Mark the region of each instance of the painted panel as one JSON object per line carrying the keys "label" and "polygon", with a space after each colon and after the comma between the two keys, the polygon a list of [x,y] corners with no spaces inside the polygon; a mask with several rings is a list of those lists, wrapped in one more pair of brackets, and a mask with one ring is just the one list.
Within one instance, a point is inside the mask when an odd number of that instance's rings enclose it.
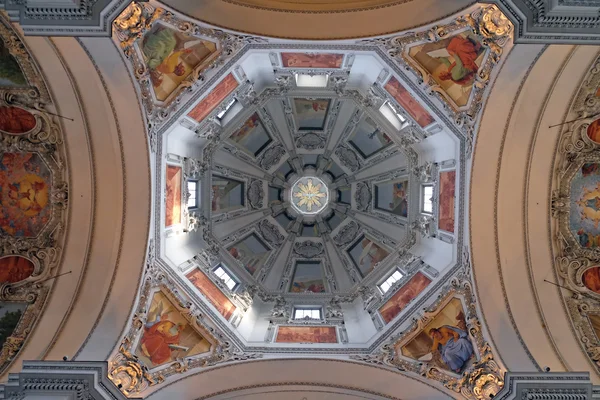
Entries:
{"label": "painted panel", "polygon": [[351,146],[365,159],[374,155],[392,144],[392,140],[383,132],[377,128],[377,126],[368,118],[362,120],[358,125],[355,131],[351,135],[348,140]]}
{"label": "painted panel", "polygon": [[405,88],[395,77],[392,77],[386,84],[384,88],[417,123],[422,127],[426,127],[435,121],[434,119],[421,105]]}
{"label": "painted panel", "polygon": [[283,66],[290,68],[341,68],[343,59],[343,54],[321,53],[317,54],[311,53],[281,53]]}
{"label": "painted panel", "polygon": [[28,133],[36,127],[37,123],[34,115],[22,108],[9,106],[0,106],[0,130],[12,134],[21,134]]}
{"label": "painted panel", "polygon": [[362,236],[353,246],[348,249],[348,253],[351,259],[359,270],[364,279],[375,267],[379,263],[383,261],[390,253],[380,245],[368,237]]}
{"label": "painted panel", "polygon": [[427,43],[413,47],[409,50],[409,54],[423,69],[427,71],[453,101],[460,107],[467,105],[472,91],[475,78],[485,56],[485,47],[473,33],[463,32],[454,36],[432,43]]}
{"label": "painted panel", "polygon": [[146,365],[152,368],[186,357],[208,352],[211,348],[211,344],[198,332],[194,329],[170,300],[161,292],[156,292],[153,296],[149,309],[146,323],[144,324],[142,336],[135,351],[136,356]]}
{"label": "painted panel", "polygon": [[597,119],[590,124],[587,129],[587,134],[590,139],[594,142],[598,144],[600,144],[600,119]]}
{"label": "painted panel", "polygon": [[0,87],[22,87],[27,86],[27,81],[16,59],[12,56],[2,40],[0,40]]}
{"label": "painted panel", "polygon": [[454,232],[455,218],[455,189],[456,171],[446,171],[440,173],[439,180],[440,181],[439,186],[440,187],[439,194],[439,204],[438,227],[443,230],[452,233]]}
{"label": "painted panel", "polygon": [[598,339],[599,341],[600,339],[600,315],[596,314],[588,314],[587,316],[590,322],[592,328],[594,332]]}
{"label": "painted panel", "polygon": [[51,186],[51,172],[39,155],[32,153],[4,153],[0,162],[0,231],[3,235],[23,237],[36,237],[51,218],[51,207],[49,203],[49,194]]}
{"label": "painted panel", "polygon": [[140,45],[142,54],[149,71],[152,84],[157,100],[162,101],[166,100],[193,71],[202,64],[205,64],[217,54],[217,44],[174,30],[161,24],[156,24],[143,38]]}
{"label": "painted panel", "polygon": [[405,178],[401,179],[375,184],[375,208],[386,211],[399,216],[406,217],[408,216],[408,187],[409,181]]}
{"label": "painted panel", "polygon": [[245,269],[252,275],[264,265],[271,251],[267,246],[257,235],[253,233],[228,248],[229,253],[242,264]]}
{"label": "painted panel", "polygon": [[596,293],[600,294],[600,267],[596,266],[586,270],[583,274],[582,279],[585,286],[590,290]]}
{"label": "painted panel", "polygon": [[203,272],[198,269],[196,269],[187,274],[186,276],[190,281],[206,298],[219,312],[228,321],[236,309],[235,305],[223,293]]}
{"label": "painted panel", "polygon": [[322,293],[326,291],[325,288],[321,263],[317,261],[298,261],[296,264],[294,275],[290,291],[294,293],[306,293],[304,292]]}
{"label": "painted panel", "polygon": [[414,299],[431,283],[431,279],[419,272],[418,272],[389,299],[379,310],[382,317],[386,324],[390,322]]}
{"label": "painted panel", "polygon": [[460,299],[454,298],[444,307],[440,311],[428,325],[405,345],[396,345],[396,353],[412,359],[426,363],[430,366],[434,366],[457,373],[461,373],[475,360],[474,353],[474,348],[466,326],[465,315]]}
{"label": "painted panel", "polygon": [[0,283],[17,283],[31,276],[34,270],[34,265],[32,261],[20,256],[9,256],[7,257],[0,258]]}
{"label": "painted panel", "polygon": [[319,99],[311,100],[300,98],[293,99],[295,111],[296,125],[299,130],[323,130],[329,109],[331,99]]}
{"label": "painted panel", "polygon": [[12,335],[27,307],[27,303],[5,302],[0,302],[0,349],[4,344],[8,337]]}
{"label": "painted panel", "polygon": [[245,187],[243,182],[231,179],[213,175],[212,180],[212,199],[211,206],[214,213],[233,211],[244,207],[245,203],[244,193]]}
{"label": "painted panel", "polygon": [[239,84],[233,75],[229,74],[218,84],[211,90],[209,94],[198,103],[188,114],[189,117],[199,122],[203,120],[208,115],[232,92],[237,88]]}
{"label": "painted panel", "polygon": [[278,329],[277,336],[275,341],[279,343],[338,343],[337,339],[336,328],[331,326],[321,326],[317,327],[307,326],[280,326]]}
{"label": "painted panel", "polygon": [[272,141],[257,113],[254,113],[244,124],[240,129],[235,132],[230,136],[230,140],[239,145],[243,151],[254,157],[258,156]]}
{"label": "painted panel", "polygon": [[571,182],[569,226],[572,233],[582,247],[587,248],[596,248],[600,246],[600,163],[585,163],[576,173]]}
{"label": "painted panel", "polygon": [[166,188],[167,194],[165,216],[165,226],[167,227],[181,223],[181,205],[182,189],[181,185],[182,183],[182,171],[181,167],[168,165],[166,169]]}

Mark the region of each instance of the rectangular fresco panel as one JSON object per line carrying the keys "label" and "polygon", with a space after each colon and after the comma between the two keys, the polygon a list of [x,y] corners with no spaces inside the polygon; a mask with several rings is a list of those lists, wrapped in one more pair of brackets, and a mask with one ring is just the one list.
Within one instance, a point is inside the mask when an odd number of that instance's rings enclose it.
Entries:
{"label": "rectangular fresco panel", "polygon": [[312,100],[300,98],[294,98],[294,103],[296,123],[298,130],[323,130],[329,109],[331,99],[318,99]]}
{"label": "rectangular fresco panel", "polygon": [[467,105],[472,91],[475,78],[485,56],[485,48],[473,33],[463,32],[454,36],[432,43],[428,43],[412,47],[409,51],[409,56],[415,60],[423,69],[427,71],[459,108]]}
{"label": "rectangular fresco panel", "polygon": [[348,140],[351,146],[365,159],[370,157],[392,144],[392,140],[383,132],[368,118],[365,118],[359,123],[356,129],[351,135]]}
{"label": "rectangular fresco panel", "polygon": [[408,217],[408,186],[409,182],[407,178],[400,178],[402,179],[375,184],[375,208],[382,210],[404,217]]}
{"label": "rectangular fresco panel", "polygon": [[5,302],[0,302],[0,349],[4,344],[8,337],[12,335],[16,328],[22,316],[25,312],[27,307],[27,303]]}
{"label": "rectangular fresco panel", "polygon": [[229,253],[242,264],[245,269],[252,275],[264,265],[271,251],[268,247],[256,234],[252,233],[252,234],[239,241],[228,248]]}
{"label": "rectangular fresco panel", "polygon": [[365,277],[374,269],[376,265],[385,259],[389,255],[388,251],[368,237],[362,236],[353,246],[348,249],[348,253],[351,259],[359,270],[362,276]]}
{"label": "rectangular fresco panel", "polygon": [[597,201],[600,197],[600,163],[584,163],[571,180],[570,197],[569,226],[573,235],[579,243],[581,247],[588,248],[595,248],[600,247],[600,202]]}
{"label": "rectangular fresco panel", "polygon": [[199,122],[203,120],[207,116],[232,92],[237,88],[239,84],[233,75],[229,74],[218,84],[210,91],[208,95],[197,104],[188,114],[189,117]]}
{"label": "rectangular fresco panel", "polygon": [[217,50],[215,43],[185,34],[158,23],[149,32],[145,34],[140,44],[142,55],[150,74],[150,78],[157,100],[165,101],[189,75],[201,64],[205,64],[216,56]]}
{"label": "rectangular fresco panel", "polygon": [[343,59],[343,54],[321,53],[317,54],[301,53],[281,53],[283,66],[289,68],[341,68]]}
{"label": "rectangular fresco panel", "polygon": [[27,81],[17,61],[13,55],[12,56],[2,40],[0,40],[0,87],[20,87],[27,86]]}
{"label": "rectangular fresco panel", "polygon": [[422,127],[426,127],[435,121],[434,119],[421,105],[405,88],[394,76],[387,83],[384,88],[417,123]]}
{"label": "rectangular fresco panel", "polygon": [[150,369],[188,356],[192,356],[210,351],[211,345],[199,332],[194,329],[170,300],[161,292],[156,292],[153,296],[147,315],[147,320],[143,327],[143,332],[135,351],[136,356]]}
{"label": "rectangular fresco panel", "polygon": [[40,156],[35,153],[10,153],[0,153],[0,237],[8,236],[21,237],[35,237],[40,233],[50,220],[51,214],[51,208],[49,202],[49,194],[52,183],[51,171]]}
{"label": "rectangular fresco panel", "polygon": [[182,180],[182,171],[181,167],[168,165],[166,169],[166,189],[167,193],[165,215],[165,226],[167,227],[181,223],[181,195],[182,190],[181,186]]}
{"label": "rectangular fresco panel", "polygon": [[396,345],[396,353],[423,363],[457,373],[463,372],[474,359],[474,348],[467,330],[464,311],[460,299],[454,298],[439,312],[428,325],[405,345]]}
{"label": "rectangular fresco panel", "polygon": [[295,268],[294,277],[290,289],[291,292],[296,293],[302,293],[306,292],[321,293],[326,291],[325,288],[321,263],[317,261],[298,261]]}
{"label": "rectangular fresco panel", "polygon": [[393,320],[406,306],[408,304],[414,299],[431,283],[431,279],[419,272],[418,272],[389,299],[379,310],[382,317],[386,324]]}
{"label": "rectangular fresco panel", "polygon": [[236,309],[235,305],[221,291],[201,270],[196,269],[185,275],[190,281],[207,299],[219,312],[227,321],[231,317]]}
{"label": "rectangular fresco panel", "polygon": [[282,343],[338,343],[337,339],[336,328],[332,326],[321,326],[317,327],[309,326],[280,326],[278,329],[277,336],[275,342]]}
{"label": "rectangular fresco panel", "polygon": [[254,157],[260,154],[261,151],[267,147],[272,140],[265,128],[257,113],[254,113],[244,124],[240,129],[235,132],[230,136],[230,140],[239,145],[245,152]]}
{"label": "rectangular fresco panel", "polygon": [[454,233],[455,215],[455,199],[456,171],[446,171],[440,173],[439,180],[440,181],[439,186],[440,187],[439,194],[439,203],[438,228],[451,233]]}
{"label": "rectangular fresco panel", "polygon": [[216,213],[232,211],[242,208],[245,204],[244,193],[244,188],[245,186],[243,182],[214,175],[212,177],[212,199],[211,203],[212,211]]}

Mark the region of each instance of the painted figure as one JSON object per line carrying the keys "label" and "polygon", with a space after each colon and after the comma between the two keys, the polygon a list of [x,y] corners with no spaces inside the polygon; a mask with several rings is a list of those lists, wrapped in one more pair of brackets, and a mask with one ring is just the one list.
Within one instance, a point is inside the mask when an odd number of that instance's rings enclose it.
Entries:
{"label": "painted figure", "polygon": [[579,242],[582,247],[587,248],[592,248],[600,246],[600,235],[596,235],[590,234],[586,232],[582,229],[580,229],[577,233]]}
{"label": "painted figure", "polygon": [[373,270],[376,264],[380,262],[387,257],[389,253],[368,239],[364,238],[361,243],[361,246],[363,249],[358,261],[358,263],[361,267],[368,266],[367,273]]}
{"label": "painted figure", "polygon": [[595,142],[600,144],[600,119],[597,119],[590,124],[587,129],[587,134],[590,139],[591,140]]}
{"label": "painted figure", "polygon": [[154,365],[160,365],[170,360],[172,350],[179,350],[179,345],[180,333],[184,328],[183,324],[176,324],[168,319],[168,313],[162,314],[163,307],[163,303],[161,302],[154,314],[155,316],[153,320],[145,324],[144,329],[144,333],[141,340],[141,348],[145,356],[149,358]]}
{"label": "painted figure", "polygon": [[592,291],[600,294],[600,267],[594,267],[585,271],[582,278],[583,282],[586,287]]}
{"label": "painted figure", "polygon": [[582,176],[585,177],[587,176],[600,174],[600,168],[599,164],[595,163],[584,163],[581,169]]}
{"label": "painted figure", "polygon": [[14,256],[0,258],[0,283],[8,282],[13,283],[19,282],[27,278],[32,275],[34,268],[33,263],[24,257]]}
{"label": "painted figure", "polygon": [[447,66],[447,70],[439,74],[441,80],[451,80],[457,84],[464,86],[472,84],[475,73],[479,70],[476,61],[481,51],[481,44],[470,38],[466,38],[459,36],[455,36],[450,41],[446,49],[453,58],[453,62],[447,57],[440,57],[439,60]]}
{"label": "painted figure", "polygon": [[393,197],[394,201],[389,205],[393,212],[396,214],[406,217],[407,215],[408,206],[406,196],[407,198],[405,182],[396,182],[393,186]]}
{"label": "painted figure", "polygon": [[467,332],[455,327],[445,325],[439,328],[432,328],[428,333],[433,340],[432,353],[439,353],[444,363],[453,371],[459,373],[473,354],[473,347],[468,337]]}
{"label": "painted figure", "polygon": [[0,109],[0,130],[13,134],[22,134],[31,131],[36,125],[36,121],[34,115],[21,108],[15,107],[10,107],[2,106]]}

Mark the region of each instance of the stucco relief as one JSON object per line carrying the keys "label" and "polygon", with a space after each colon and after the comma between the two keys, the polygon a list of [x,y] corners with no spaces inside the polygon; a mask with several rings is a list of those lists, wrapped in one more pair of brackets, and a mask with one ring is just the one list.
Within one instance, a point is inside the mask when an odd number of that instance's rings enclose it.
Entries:
{"label": "stucco relief", "polygon": [[0,325],[6,334],[5,339],[0,344],[0,372],[4,371],[27,343],[28,336],[33,330],[55,280],[47,280],[58,271],[66,225],[69,195],[65,149],[61,129],[56,117],[46,111],[53,108],[46,85],[29,51],[18,34],[12,30],[8,21],[0,13],[0,37],[2,41],[2,76],[0,80],[0,193],[0,290]]}
{"label": "stucco relief", "polygon": [[599,203],[600,197],[600,157],[598,153],[598,144],[590,134],[600,110],[600,100],[597,95],[597,89],[600,84],[600,58],[597,58],[583,80],[566,119],[570,124],[566,125],[560,138],[554,173],[554,190],[552,195],[551,210],[553,221],[553,245],[557,254],[555,262],[556,273],[559,283],[567,289],[563,294],[567,309],[574,326],[573,331],[578,338],[581,346],[596,368],[596,372],[600,374],[600,309],[597,304],[600,299],[600,275],[597,268],[600,263],[600,233],[597,228],[600,221]]}

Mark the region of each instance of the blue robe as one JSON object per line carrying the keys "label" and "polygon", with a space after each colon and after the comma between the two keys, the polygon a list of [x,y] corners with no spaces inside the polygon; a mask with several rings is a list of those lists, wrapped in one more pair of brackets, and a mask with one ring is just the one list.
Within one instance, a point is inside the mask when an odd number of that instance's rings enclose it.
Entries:
{"label": "blue robe", "polygon": [[444,325],[442,326],[459,334],[459,338],[456,342],[453,337],[447,341],[445,345],[439,344],[438,349],[441,353],[442,359],[454,372],[462,369],[467,361],[470,359],[473,353],[473,346],[470,340],[469,340],[467,332],[455,327]]}

